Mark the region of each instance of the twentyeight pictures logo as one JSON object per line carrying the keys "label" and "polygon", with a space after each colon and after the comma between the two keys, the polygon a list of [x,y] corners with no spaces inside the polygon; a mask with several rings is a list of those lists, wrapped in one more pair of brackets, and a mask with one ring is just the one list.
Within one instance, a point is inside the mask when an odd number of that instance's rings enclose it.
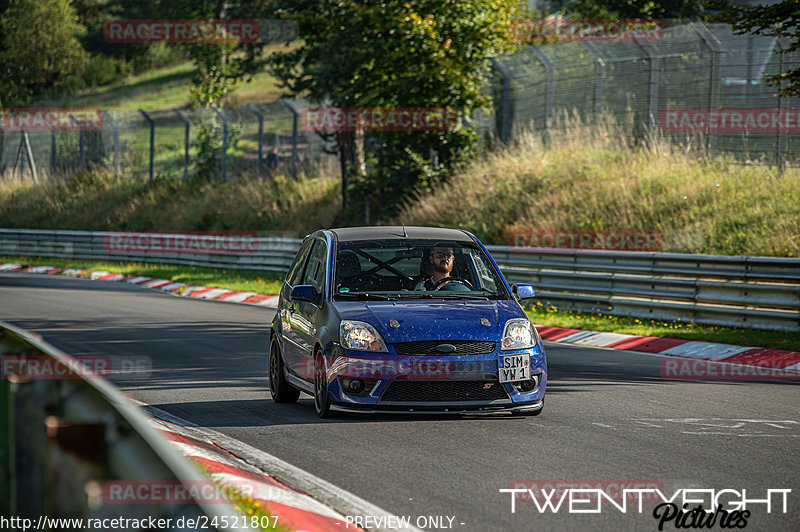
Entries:
{"label": "twentyeight pictures logo", "polygon": [[0,111],[0,130],[5,131],[65,131],[98,130],[102,128],[103,120],[102,112],[98,109],[76,108],[39,108],[31,107],[29,108],[5,108]]}
{"label": "twentyeight pictures logo", "polygon": [[259,248],[259,241],[255,232],[211,231],[197,231],[172,234],[137,232],[109,232],[104,235],[104,249],[111,254],[239,254],[256,253]]}

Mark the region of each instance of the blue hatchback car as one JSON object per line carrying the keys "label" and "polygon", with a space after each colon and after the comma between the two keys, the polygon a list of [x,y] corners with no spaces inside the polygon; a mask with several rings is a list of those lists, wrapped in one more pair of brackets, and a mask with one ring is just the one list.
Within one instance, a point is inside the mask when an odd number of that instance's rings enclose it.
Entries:
{"label": "blue hatchback car", "polygon": [[521,307],[520,300],[535,296],[532,285],[520,284],[510,287],[485,247],[469,232],[454,229],[385,226],[320,230],[305,238],[288,272],[280,294],[279,307],[271,327],[268,367],[271,396],[275,402],[295,402],[301,391],[313,395],[316,413],[326,418],[336,411],[375,412],[492,412],[500,410],[537,416],[543,409],[547,375],[546,355],[541,339]]}

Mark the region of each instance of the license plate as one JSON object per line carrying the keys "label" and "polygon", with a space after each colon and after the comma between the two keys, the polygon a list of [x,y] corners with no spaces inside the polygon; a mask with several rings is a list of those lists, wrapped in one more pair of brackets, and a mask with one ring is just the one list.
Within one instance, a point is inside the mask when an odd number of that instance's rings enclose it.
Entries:
{"label": "license plate", "polygon": [[522,381],[530,378],[530,354],[520,354],[518,355],[500,355],[498,363],[498,374],[500,383]]}

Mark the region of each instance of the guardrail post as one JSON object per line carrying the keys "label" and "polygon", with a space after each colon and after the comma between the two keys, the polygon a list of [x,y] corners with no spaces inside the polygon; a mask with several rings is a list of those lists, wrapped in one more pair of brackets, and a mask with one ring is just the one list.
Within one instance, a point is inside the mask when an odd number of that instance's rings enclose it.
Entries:
{"label": "guardrail post", "polygon": [[299,114],[293,106],[281,98],[280,101],[293,115],[292,144],[292,151],[290,169],[293,178],[297,179],[297,148],[298,126],[298,122]]}
{"label": "guardrail post", "polygon": [[545,103],[545,110],[544,139],[546,144],[549,143],[550,136],[549,131],[551,125],[553,101],[553,64],[541,50],[536,45],[532,45],[529,47],[546,69],[547,83]]}
{"label": "guardrail post", "polygon": [[155,124],[153,119],[142,109],[137,109],[142,115],[148,123],[150,128],[149,143],[149,181],[152,182],[154,175],[154,130]]}
{"label": "guardrail post", "polygon": [[228,124],[227,119],[223,112],[218,108],[214,107],[215,112],[222,122],[223,126],[223,134],[221,150],[221,179],[226,182],[226,170],[227,142]]}
{"label": "guardrail post", "polygon": [[493,56],[490,60],[495,69],[499,72],[503,78],[503,95],[500,138],[504,142],[510,141],[511,131],[512,114],[511,99],[511,89],[510,85],[511,77],[511,73]]}
{"label": "guardrail post", "polygon": [[258,173],[260,176],[263,172],[263,115],[256,108],[253,104],[247,104],[247,108],[253,113],[255,114],[258,120]]}
{"label": "guardrail post", "polygon": [[175,107],[174,111],[181,119],[184,123],[185,127],[184,144],[184,171],[183,180],[188,181],[189,154],[190,142],[190,127],[191,123],[187,116],[179,109]]}
{"label": "guardrail post", "polygon": [[119,166],[118,162],[119,156],[119,138],[118,123],[107,111],[103,110],[102,112],[105,117],[111,122],[113,129],[113,137],[114,147],[113,164],[115,171],[115,175],[119,177]]}

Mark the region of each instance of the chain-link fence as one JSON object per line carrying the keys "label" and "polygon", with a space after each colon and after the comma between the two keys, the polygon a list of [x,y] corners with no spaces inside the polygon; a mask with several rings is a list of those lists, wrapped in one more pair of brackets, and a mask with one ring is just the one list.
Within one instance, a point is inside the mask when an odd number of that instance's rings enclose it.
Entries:
{"label": "chain-link fence", "polygon": [[496,134],[506,142],[521,130],[532,129],[547,137],[570,121],[559,120],[566,115],[591,124],[609,116],[617,123],[630,127],[631,136],[650,139],[654,135],[701,148],[712,154],[729,152],[739,161],[778,165],[797,164],[800,154],[800,98],[776,98],[776,88],[766,83],[765,75],[783,72],[798,65],[798,54],[780,54],[786,43],[771,37],[733,34],[729,25],[688,24],[665,25],[660,39],[606,42],[572,41],[533,46],[491,60],[494,76],[490,84],[494,105],[494,122],[482,122],[482,132]]}
{"label": "chain-link fence", "polygon": [[128,178],[145,180],[157,178],[188,179],[199,174],[227,180],[246,173],[262,175],[336,174],[338,164],[317,134],[300,128],[300,114],[307,105],[303,100],[281,100],[265,104],[251,104],[204,110],[180,109],[150,111],[108,112],[103,110],[99,128],[69,131],[61,127],[53,127],[48,130],[0,131],[0,175],[21,177],[41,182],[67,175],[82,167],[102,167]]}

